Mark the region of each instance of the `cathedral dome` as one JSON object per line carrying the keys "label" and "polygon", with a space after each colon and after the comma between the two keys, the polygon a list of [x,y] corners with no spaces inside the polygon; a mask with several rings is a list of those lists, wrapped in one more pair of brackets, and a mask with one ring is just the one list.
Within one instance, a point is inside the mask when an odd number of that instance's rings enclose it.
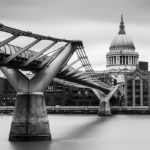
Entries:
{"label": "cathedral dome", "polygon": [[119,34],[112,40],[111,44],[110,49],[114,50],[115,48],[115,50],[118,49],[130,49],[135,50],[135,48],[134,44],[132,40],[128,35],[124,34]]}
{"label": "cathedral dome", "polygon": [[120,28],[118,35],[113,39],[111,43],[110,50],[123,49],[135,50],[135,47],[133,42],[131,38],[127,35],[126,35],[124,23],[123,18],[121,15],[121,20],[119,28]]}
{"label": "cathedral dome", "polygon": [[113,39],[110,46],[109,51],[110,52],[106,53],[106,66],[108,71],[113,72],[120,72],[120,70],[127,72],[127,70],[133,70],[135,69],[137,64],[138,64],[138,60],[139,56],[137,52],[135,51],[135,47],[133,42],[131,38],[127,35],[126,35],[124,23],[122,14],[121,16],[121,21],[120,23],[118,35]]}

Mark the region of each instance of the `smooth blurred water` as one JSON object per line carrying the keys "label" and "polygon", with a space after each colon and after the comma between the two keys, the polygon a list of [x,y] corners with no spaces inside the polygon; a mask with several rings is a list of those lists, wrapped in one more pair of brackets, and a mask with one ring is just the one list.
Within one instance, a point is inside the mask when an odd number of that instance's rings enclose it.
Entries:
{"label": "smooth blurred water", "polygon": [[150,115],[117,115],[110,117],[99,117],[95,115],[49,115],[50,126],[52,137],[53,138],[52,142],[8,142],[8,138],[12,116],[8,116],[4,115],[5,116],[0,116],[0,150],[150,150]]}

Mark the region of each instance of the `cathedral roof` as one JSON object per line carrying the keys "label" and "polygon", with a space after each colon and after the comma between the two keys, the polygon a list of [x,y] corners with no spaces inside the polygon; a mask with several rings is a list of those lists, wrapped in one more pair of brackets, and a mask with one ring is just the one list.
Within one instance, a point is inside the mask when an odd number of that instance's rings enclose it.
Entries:
{"label": "cathedral roof", "polygon": [[122,14],[121,17],[121,21],[120,23],[118,35],[113,39],[111,43],[110,50],[123,49],[135,50],[135,47],[133,42],[131,38],[127,35],[126,35],[124,23]]}

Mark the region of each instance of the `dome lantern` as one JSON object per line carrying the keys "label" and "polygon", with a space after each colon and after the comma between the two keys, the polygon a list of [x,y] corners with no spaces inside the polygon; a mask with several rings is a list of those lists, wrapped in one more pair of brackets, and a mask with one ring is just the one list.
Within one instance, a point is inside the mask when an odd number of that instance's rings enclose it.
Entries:
{"label": "dome lantern", "polygon": [[121,20],[119,28],[120,28],[118,35],[119,34],[126,34],[125,29],[123,18],[123,15],[121,15]]}

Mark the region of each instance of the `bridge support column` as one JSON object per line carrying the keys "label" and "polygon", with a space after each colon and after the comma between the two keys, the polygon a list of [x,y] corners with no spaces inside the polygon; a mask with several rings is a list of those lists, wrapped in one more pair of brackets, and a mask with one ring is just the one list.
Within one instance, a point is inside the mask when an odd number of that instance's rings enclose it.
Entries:
{"label": "bridge support column", "polygon": [[98,112],[98,116],[111,116],[111,111],[109,101],[103,101],[102,103],[101,101],[99,107]]}
{"label": "bridge support column", "polygon": [[115,88],[114,86],[114,90],[113,88],[111,92],[106,95],[103,93],[95,89],[92,89],[95,94],[100,101],[100,103],[98,111],[98,116],[111,116],[111,110],[109,102],[110,98],[111,98],[118,88],[118,86],[116,86]]}
{"label": "bridge support column", "polygon": [[45,104],[44,97],[43,93],[39,93],[17,93],[17,98],[15,107],[14,112],[13,120],[12,120],[9,138],[10,141],[46,141],[51,140],[51,136],[49,127],[49,123]]}
{"label": "bridge support column", "polygon": [[43,93],[47,87],[66,62],[70,56],[71,55],[73,54],[76,49],[77,45],[77,43],[71,43],[66,46],[66,47],[51,63],[42,69],[31,79],[30,80],[18,70],[16,69],[12,69],[4,67],[0,68],[7,78],[10,83],[14,88],[17,92],[17,101],[16,99],[14,114],[12,122],[11,127],[9,138],[10,141],[44,141],[51,140],[51,136],[49,126],[45,104],[44,97]]}

